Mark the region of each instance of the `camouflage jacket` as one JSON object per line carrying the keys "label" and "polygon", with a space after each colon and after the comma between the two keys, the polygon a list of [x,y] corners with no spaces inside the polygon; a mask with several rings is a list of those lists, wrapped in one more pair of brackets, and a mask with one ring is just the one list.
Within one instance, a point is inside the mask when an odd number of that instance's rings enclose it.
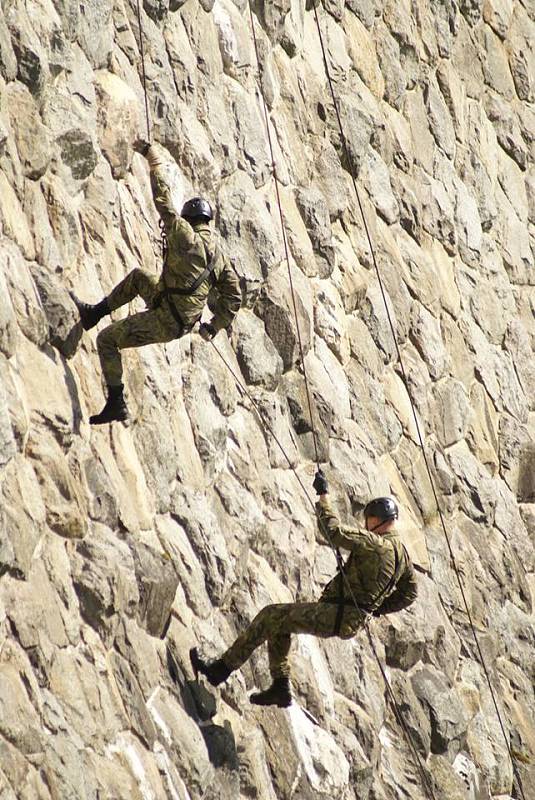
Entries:
{"label": "camouflage jacket", "polygon": [[230,325],[241,305],[241,293],[237,276],[228,260],[221,251],[215,234],[208,223],[192,226],[182,218],[173,201],[168,175],[169,159],[162,147],[151,145],[147,155],[151,170],[151,180],[155,204],[163,222],[166,235],[168,250],[158,289],[162,290],[176,288],[185,289],[192,285],[214,257],[213,285],[210,280],[203,281],[192,295],[172,295],[172,301],[186,327],[191,326],[200,318],[211,288],[215,286],[216,300],[211,305],[214,314],[211,324],[218,331]]}
{"label": "camouflage jacket", "polygon": [[347,583],[339,571],[324,589],[321,600],[325,602],[339,602],[342,597],[344,603],[353,603],[348,583],[359,607],[366,611],[382,614],[398,611],[410,605],[417,597],[417,587],[415,571],[409,556],[395,529],[380,535],[372,532],[341,526],[339,519],[327,503],[318,503],[316,505],[319,528],[324,539],[336,547],[351,551],[344,566]]}

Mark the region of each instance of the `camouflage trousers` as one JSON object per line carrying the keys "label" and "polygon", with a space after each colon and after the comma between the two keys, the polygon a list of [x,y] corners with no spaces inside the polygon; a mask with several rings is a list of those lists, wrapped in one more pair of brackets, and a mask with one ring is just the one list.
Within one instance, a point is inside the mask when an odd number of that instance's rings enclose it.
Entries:
{"label": "camouflage trousers", "polygon": [[124,348],[139,347],[155,343],[165,343],[179,337],[184,331],[179,329],[176,321],[165,300],[156,308],[150,308],[160,289],[158,278],[138,268],[131,271],[112,291],[107,298],[110,310],[114,310],[138,297],[145,301],[149,310],[131,315],[108,326],[97,335],[97,348],[103,373],[107,386],[119,386],[122,382],[122,360],[120,352]]}
{"label": "camouflage trousers", "polygon": [[[292,634],[308,634],[323,638],[333,637],[338,609],[338,603],[318,602],[278,604],[268,605],[260,611],[244,632],[239,635],[231,647],[221,656],[226,665],[234,671],[243,665],[258,646],[267,640],[270,671],[273,678],[289,676],[290,670],[288,659]],[[363,624],[365,617],[363,612],[352,606],[345,606],[338,637],[344,639],[352,638]]]}

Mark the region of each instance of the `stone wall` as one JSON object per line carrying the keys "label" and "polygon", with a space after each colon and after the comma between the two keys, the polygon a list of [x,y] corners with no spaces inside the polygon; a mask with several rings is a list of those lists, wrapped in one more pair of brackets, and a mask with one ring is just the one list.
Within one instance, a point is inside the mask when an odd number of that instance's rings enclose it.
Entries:
{"label": "stone wall", "polygon": [[[349,642],[301,639],[293,644],[297,704],[288,712],[250,707],[247,692],[268,682],[263,650],[219,692],[193,682],[187,652],[196,643],[208,655],[217,654],[265,603],[317,597],[336,566],[331,551],[318,542],[311,507],[287,461],[213,349],[197,336],[125,354],[131,423],[91,430],[86,419],[103,403],[94,332],[81,336],[69,291],[95,302],[135,265],[159,270],[158,229],[145,160],[131,149],[145,123],[135,0],[3,0],[0,17],[0,791],[1,800],[245,799],[418,800],[426,796],[364,634]],[[408,378],[405,388],[328,92],[311,1],[255,0],[253,7],[304,349],[320,453],[343,519],[352,520],[368,497],[392,491],[403,505],[402,532],[419,566],[419,600],[409,611],[371,623],[370,630],[439,800],[515,798],[511,765],[470,630],[418,443],[408,395],[413,399],[467,599],[528,799],[535,798],[534,616],[535,566],[534,440],[535,232],[535,17],[531,0],[326,0],[318,9],[347,138]],[[222,243],[242,280],[245,304],[230,335],[218,335],[217,345],[242,380],[308,489],[314,472],[312,440],[246,0],[144,0],[142,18],[153,135],[176,158],[176,202],[193,190],[215,200]]]}

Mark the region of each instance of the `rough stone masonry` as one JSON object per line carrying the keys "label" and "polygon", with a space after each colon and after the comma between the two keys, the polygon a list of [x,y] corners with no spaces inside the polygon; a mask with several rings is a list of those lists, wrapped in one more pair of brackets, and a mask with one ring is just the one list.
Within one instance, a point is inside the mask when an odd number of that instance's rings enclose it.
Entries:
{"label": "rough stone masonry", "polygon": [[[221,651],[265,603],[316,598],[336,567],[331,551],[317,543],[311,507],[284,457],[212,348],[195,333],[178,342],[126,353],[130,423],[91,431],[87,419],[102,397],[94,332],[81,336],[69,291],[95,302],[133,267],[160,270],[159,232],[145,162],[131,147],[145,127],[136,0],[3,0],[0,10],[0,792],[1,800],[343,800],[423,800],[426,796],[364,634],[350,643],[302,638],[294,650],[298,701],[289,712],[251,708],[246,694],[266,676],[266,654],[262,652],[219,693],[194,684],[187,653],[197,643],[208,656]],[[351,521],[369,496],[392,492],[403,507],[405,542],[421,568],[419,601],[407,612],[371,623],[371,632],[438,800],[518,799],[509,757],[477,655],[418,444],[408,391],[413,399],[465,591],[526,795],[535,799],[535,548],[535,270],[535,11],[531,0],[325,0],[318,8],[352,163],[344,155],[326,79],[310,0],[252,0],[292,269],[321,460],[344,518]],[[281,441],[307,488],[314,474],[314,452],[246,0],[143,0],[142,26],[153,137],[176,158],[176,202],[194,191],[216,203],[223,246],[240,276],[246,302],[231,333],[215,340]],[[349,169],[355,170],[408,377],[405,387],[352,186]]]}

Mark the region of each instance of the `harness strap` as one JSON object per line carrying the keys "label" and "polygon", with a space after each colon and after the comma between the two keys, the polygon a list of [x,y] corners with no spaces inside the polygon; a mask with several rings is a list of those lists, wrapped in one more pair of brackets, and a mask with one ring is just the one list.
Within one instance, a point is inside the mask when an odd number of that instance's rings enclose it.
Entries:
{"label": "harness strap", "polygon": [[[372,610],[379,608],[386,594],[390,594],[394,589],[401,577],[402,569],[405,565],[403,559],[398,559],[397,551],[394,548],[395,562],[394,573],[388,583],[372,602],[369,607]],[[408,555],[404,545],[402,543],[402,547],[406,557],[408,558]],[[380,599],[381,603],[377,604]],[[371,611],[367,611],[367,613],[371,613]]]}
{"label": "harness strap", "polygon": [[185,333],[186,327],[179,313],[171,299],[169,298],[166,289],[162,293],[164,299],[166,300],[172,315],[178,327],[177,337],[175,338],[179,338]]}
{"label": "harness strap", "polygon": [[[343,580],[340,580],[339,592],[338,605],[333,632],[335,636],[339,636],[346,600],[345,602]],[[342,575],[343,571],[351,559],[351,553],[344,566],[341,554],[338,548],[336,550],[336,557],[340,575]]]}
{"label": "harness strap", "polygon": [[[359,609],[365,613],[369,614],[376,610],[378,601],[383,599],[386,594],[395,587],[401,577],[402,566],[404,568],[404,559],[398,559],[397,551],[394,549],[395,559],[395,565],[393,574],[390,580],[387,584],[368,606],[359,605]],[[338,636],[340,631],[345,605],[355,606],[353,599],[346,599],[344,595],[343,586],[343,582],[340,580],[340,591],[338,601],[338,607],[333,630],[334,635]],[[339,570],[339,575],[341,572],[340,568],[342,561],[340,553],[337,549],[337,558]],[[350,561],[353,554],[351,553],[342,569],[346,569]],[[408,555],[405,546],[402,544],[403,551],[408,560]]]}
{"label": "harness strap", "polygon": [[194,293],[200,286],[204,282],[209,279],[212,285],[215,285],[215,277],[214,273],[216,262],[216,256],[213,254],[207,266],[203,271],[190,286],[182,289],[180,288],[170,288],[166,287],[165,291],[166,295],[172,295],[188,296]]}
{"label": "harness strap", "polygon": [[[216,282],[214,271],[216,264],[216,254],[211,255],[203,241],[206,254],[209,262],[203,271],[190,286],[183,289],[178,288],[168,287],[166,283],[164,273],[162,273],[162,280],[165,288],[157,295],[153,302],[153,307],[157,307],[161,302],[162,298],[166,300],[172,315],[176,322],[178,327],[178,337],[182,336],[185,332],[191,328],[185,325],[172,299],[173,296],[190,296],[198,289],[203,282],[209,279],[213,287]],[[160,226],[162,234],[162,250],[164,266],[168,256],[167,238],[162,220],[160,220]]]}

